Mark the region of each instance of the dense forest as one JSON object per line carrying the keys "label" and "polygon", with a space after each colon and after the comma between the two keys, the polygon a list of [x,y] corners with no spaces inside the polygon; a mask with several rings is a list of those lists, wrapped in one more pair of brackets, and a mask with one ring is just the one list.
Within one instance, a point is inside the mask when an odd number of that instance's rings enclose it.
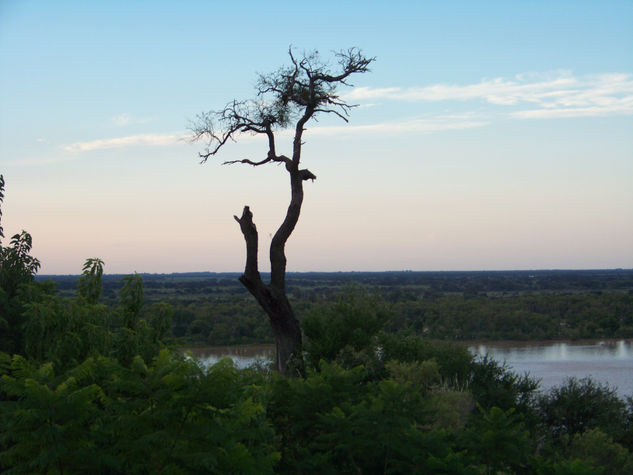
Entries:
{"label": "dense forest", "polygon": [[[227,358],[207,369],[177,349],[183,338],[212,338],[223,322],[230,339],[235,328],[244,328],[244,337],[266,340],[268,333],[255,334],[260,316],[228,276],[185,276],[186,286],[178,276],[106,276],[102,260],[88,258],[79,277],[35,279],[40,262],[31,253],[32,236],[23,231],[0,245],[0,467],[1,473],[90,473],[101,474],[200,473],[324,473],[454,473],[616,474],[633,472],[633,398],[620,399],[612,388],[588,380],[571,379],[547,392],[539,391],[538,382],[487,358],[476,358],[463,346],[428,335],[445,327],[444,339],[460,324],[457,316],[472,313],[487,319],[489,302],[504,302],[498,317],[511,309],[544,315],[544,322],[557,315],[553,328],[581,328],[573,316],[578,309],[591,313],[597,330],[618,332],[630,325],[630,271],[606,272],[602,288],[583,288],[597,273],[579,274],[557,289],[547,287],[560,280],[555,274],[513,274],[517,288],[499,291],[497,284],[470,290],[482,275],[464,274],[450,284],[446,274],[363,274],[365,281],[350,282],[347,275],[296,276],[293,293],[303,316],[305,377],[285,377],[263,364],[240,370]],[[523,288],[536,277],[552,284]],[[435,281],[438,289],[416,281],[418,277]],[[601,325],[604,314],[618,325]]]}
{"label": "dense forest", "polygon": [[[317,312],[334,298],[354,288],[365,289],[385,303],[391,316],[385,330],[435,338],[460,341],[479,340],[526,340],[600,338],[633,338],[633,270],[563,271],[432,272],[410,272],[288,273],[289,293],[300,317]],[[143,292],[147,302],[168,302],[174,309],[173,334],[184,343],[215,345],[255,343],[271,343],[274,339],[265,315],[237,279],[238,274],[191,273],[187,274],[143,274]],[[61,295],[75,296],[79,276],[40,276],[38,280],[55,282]],[[116,301],[122,275],[104,275],[104,302],[112,304]]]}

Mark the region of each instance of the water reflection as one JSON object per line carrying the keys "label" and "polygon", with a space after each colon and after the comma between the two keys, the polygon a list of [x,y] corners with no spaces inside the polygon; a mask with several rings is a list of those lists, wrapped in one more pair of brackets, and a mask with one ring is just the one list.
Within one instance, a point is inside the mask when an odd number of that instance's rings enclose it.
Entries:
{"label": "water reflection", "polygon": [[515,361],[575,361],[608,359],[633,359],[633,341],[621,340],[604,340],[592,342],[574,342],[536,343],[532,342],[523,344],[514,342],[510,343],[499,342],[474,345],[469,348],[473,353],[480,355],[488,354],[492,357]]}
{"label": "water reflection", "polygon": [[232,359],[236,368],[246,368],[255,364],[267,364],[273,360],[275,356],[275,345],[236,345],[234,346],[223,346],[207,347],[187,348],[186,352],[191,353],[203,366],[208,367],[213,365],[223,358],[228,357]]}
{"label": "water reflection", "polygon": [[[567,377],[583,378],[589,376],[601,383],[605,383],[616,388],[620,397],[633,396],[633,340],[601,340],[595,341],[561,342],[490,342],[473,344],[468,347],[473,354],[481,356],[487,355],[500,362],[505,362],[516,372],[520,374],[528,373],[533,377],[541,381],[541,388],[545,390],[563,383]],[[231,357],[237,367],[244,368],[256,363],[268,363],[274,359],[275,351],[274,345],[239,345],[188,349],[204,366],[211,366],[224,357]]]}
{"label": "water reflection", "polygon": [[542,389],[546,389],[564,382],[567,377],[583,378],[589,376],[598,382],[605,383],[616,388],[620,396],[633,395],[633,340],[599,340],[601,341],[520,343],[508,342],[480,343],[469,347],[470,351],[478,356],[488,355],[498,361],[506,363],[519,373],[527,373],[540,380]]}

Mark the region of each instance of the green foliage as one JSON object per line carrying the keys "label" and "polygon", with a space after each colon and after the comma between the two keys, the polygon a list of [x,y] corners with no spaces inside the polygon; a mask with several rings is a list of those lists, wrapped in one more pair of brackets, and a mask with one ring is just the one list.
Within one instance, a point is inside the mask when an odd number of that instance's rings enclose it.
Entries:
{"label": "green foliage", "polygon": [[467,391],[462,391],[446,388],[439,388],[434,390],[430,393],[429,406],[429,410],[433,427],[437,429],[462,429],[468,421],[469,417],[475,406],[473,397],[471,393]]}
{"label": "green foliage", "polygon": [[138,318],[143,302],[142,278],[138,273],[122,278],[124,284],[120,292],[120,303],[123,316],[124,326],[129,329],[134,329],[136,326]]}
{"label": "green foliage", "polygon": [[85,299],[90,304],[96,304],[101,296],[102,290],[102,279],[104,263],[101,259],[95,258],[88,258],[84,264],[82,271],[82,275],[79,280],[78,285],[78,289],[79,295]]}
{"label": "green foliage", "polygon": [[322,415],[344,404],[357,404],[365,395],[370,386],[361,383],[365,378],[361,368],[346,370],[335,364],[330,364],[323,361],[319,373],[311,373],[306,379],[291,379],[280,377],[272,378],[271,393],[268,408],[268,414],[281,438],[282,455],[283,465],[290,471],[304,469],[317,469],[320,465],[323,454],[312,454],[311,445],[316,437],[322,433],[323,426],[321,420]]}
{"label": "green foliage", "polygon": [[29,255],[32,245],[32,238],[27,232],[23,231],[13,236],[8,247],[0,246],[0,329],[2,329],[2,336],[0,336],[0,351],[20,351],[22,336],[22,315],[24,302],[19,295],[25,286],[32,285],[34,276],[40,265],[38,260]]}
{"label": "green foliage", "polygon": [[437,467],[438,463],[448,455],[447,446],[444,435],[422,429],[422,425],[427,419],[426,408],[419,394],[411,390],[409,386],[390,381],[382,381],[357,404],[342,404],[322,416],[323,429],[314,441],[315,449],[323,454],[337,471],[361,473],[410,473],[414,471],[429,471]]}
{"label": "green foliage", "polygon": [[490,358],[487,355],[473,363],[470,385],[470,389],[478,403],[484,408],[489,409],[496,405],[504,410],[515,408],[525,418],[532,422],[535,416],[533,412],[534,404],[539,383],[527,374],[519,375],[515,373],[503,363],[502,364]]}
{"label": "green foliage", "polygon": [[140,318],[141,310],[143,306],[143,299],[142,276],[135,274],[123,278],[124,285],[120,293],[120,303],[110,320],[116,320],[120,325],[112,333],[113,348],[110,353],[116,356],[123,365],[130,365],[137,354],[147,360],[151,359],[163,346],[171,327],[173,312],[171,305],[164,303],[156,303],[152,305],[145,318]]}
{"label": "green foliage", "polygon": [[20,346],[22,354],[35,361],[52,361],[57,370],[72,367],[91,355],[115,356],[122,364],[130,365],[136,355],[150,361],[164,345],[164,340],[168,337],[173,311],[169,304],[155,303],[146,319],[139,319],[139,312],[142,305],[142,279],[137,275],[124,279],[125,285],[121,293],[121,305],[115,309],[96,303],[100,294],[103,263],[100,259],[88,259],[84,267],[84,275],[79,282],[79,298],[61,298],[50,292],[43,292],[33,285],[21,287],[17,297],[21,303],[21,334]]}
{"label": "green foliage", "polygon": [[0,318],[0,351],[4,351],[10,353],[23,353],[25,344],[25,331],[26,319],[24,315],[30,303],[39,301],[49,295],[53,295],[55,290],[51,283],[43,283],[37,282],[33,283],[21,284],[18,288],[16,294],[10,299],[1,287],[0,290],[0,314],[6,319]]}
{"label": "green foliage", "polygon": [[394,303],[393,311],[397,318],[387,329],[391,331],[412,331],[433,338],[459,340],[476,340],[481,339],[500,340],[507,339],[514,340],[613,337],[627,337],[633,325],[631,318],[633,307],[633,297],[623,292],[603,293],[586,290],[581,294],[564,292],[559,294],[535,292],[529,294],[499,293],[469,297],[465,291],[429,298],[419,299],[406,296]]}
{"label": "green foliage", "polygon": [[13,345],[3,344],[3,349],[13,352],[18,352],[37,362],[51,361],[57,370],[72,367],[91,355],[115,356],[122,364],[130,365],[136,355],[150,361],[163,346],[170,333],[173,310],[169,304],[157,303],[151,306],[144,319],[139,316],[142,305],[142,278],[137,274],[124,279],[125,284],[121,294],[121,304],[117,309],[96,303],[101,292],[101,281],[103,262],[99,259],[88,259],[84,267],[84,274],[79,283],[79,298],[61,298],[54,294],[54,290],[50,285],[39,283],[20,286],[16,295],[10,302],[14,322]]}
{"label": "green foliage", "polygon": [[[0,206],[0,288],[2,288],[9,298],[14,296],[20,284],[31,282],[33,277],[41,265],[37,259],[29,255],[32,245],[32,238],[30,234],[23,230],[21,233],[13,235],[9,247],[3,247],[1,244],[4,237],[4,231],[1,224],[2,210]],[[3,176],[0,174],[0,205],[1,205],[4,199],[4,192],[5,182]]]}
{"label": "green foliage", "polygon": [[93,384],[82,385],[72,376],[56,380],[52,364],[48,363],[38,367],[33,366],[20,356],[15,356],[7,374],[3,374],[0,383],[0,390],[14,400],[6,404],[12,408],[3,417],[5,425],[0,437],[3,447],[9,447],[0,454],[0,465],[12,468],[7,473],[40,473],[50,471],[61,472],[68,471],[72,472],[89,471],[98,467],[93,465],[96,455],[91,448],[91,440],[86,438],[104,399],[103,393],[99,387]]}
{"label": "green foliage", "polygon": [[[14,352],[22,350],[22,328],[23,322],[21,316],[25,303],[19,294],[24,292],[24,286],[32,285],[34,276],[40,266],[40,262],[30,254],[32,246],[32,236],[25,231],[12,236],[9,246],[3,246],[4,231],[1,225],[2,210],[0,206],[0,337],[0,351]],[[0,174],[0,205],[4,198],[4,178]]]}
{"label": "green foliage", "polygon": [[375,383],[365,382],[362,368],[344,369],[337,365],[322,362],[320,372],[311,374],[305,379],[290,380],[278,377],[274,380],[268,413],[281,439],[282,457],[277,470],[282,473],[429,473],[434,471],[463,469],[461,456],[452,450],[450,441],[445,433],[426,430],[425,425],[429,417],[426,403],[418,391],[410,385],[387,380]]}
{"label": "green foliage", "polygon": [[438,363],[438,371],[442,379],[443,384],[459,388],[464,388],[468,386],[473,358],[466,347],[449,342],[431,340],[414,336],[401,336],[392,334],[381,333],[378,340],[382,361],[396,360],[402,362],[418,362],[434,360]]}
{"label": "green foliage", "polygon": [[555,461],[549,459],[539,459],[534,473],[546,475],[603,475],[603,470],[592,466],[591,463],[579,459]]}
{"label": "green foliage", "polygon": [[91,305],[75,299],[61,299],[53,295],[45,295],[37,300],[33,300],[25,306],[23,317],[25,322],[24,327],[24,353],[27,357],[36,361],[51,361],[59,368],[72,366],[77,364],[89,356],[107,353],[110,337],[107,327],[108,311],[106,307],[98,305]]}
{"label": "green foliage", "polygon": [[0,246],[0,287],[2,287],[9,297],[13,297],[17,292],[19,285],[31,282],[40,265],[39,260],[29,255],[32,247],[32,238],[30,234],[23,230],[20,234],[16,234],[12,236],[9,247],[4,247]]}
{"label": "green foliage", "polygon": [[[562,338],[633,337],[633,270],[606,271],[478,272],[324,273],[288,275],[289,294],[297,314],[300,318],[336,301],[350,282],[372,295],[382,295],[381,306],[387,307],[391,316],[383,330],[392,333],[402,332],[434,339],[465,340],[488,339],[513,339],[518,340]],[[147,304],[166,300],[174,306],[174,335],[180,337],[183,345],[194,343],[216,345],[258,343],[270,343],[274,341],[270,326],[263,312],[247,294],[237,279],[238,274],[191,273],[191,274],[143,275],[143,299]],[[104,303],[115,304],[120,286],[120,276],[107,275],[102,278]],[[64,296],[73,296],[77,278],[71,276],[53,276]]]}
{"label": "green foliage", "polygon": [[516,414],[513,407],[505,411],[495,406],[487,410],[478,405],[480,415],[463,435],[465,445],[468,449],[468,453],[474,460],[474,464],[482,464],[485,468],[485,473],[515,473],[526,468],[530,461],[531,445],[529,434],[524,425]]}
{"label": "green foliage", "polygon": [[[533,394],[536,383],[487,358],[475,361],[464,346],[417,337],[380,333],[380,316],[372,296],[358,296],[338,301],[314,318],[313,352],[320,360],[304,379],[289,379],[262,369],[237,370],[227,358],[205,371],[193,361],[163,348],[174,310],[167,304],[143,305],[141,276],[126,281],[118,308],[88,302],[87,297],[59,298],[50,290],[33,285],[22,286],[17,296],[24,304],[25,351],[12,357],[0,353],[0,471],[12,473],[395,473],[611,473],[629,469],[630,455],[624,442],[630,418],[630,407],[618,401],[614,415],[620,425],[594,424],[601,429],[553,438],[560,424],[544,417],[553,412],[547,401],[560,400],[561,388],[536,401]],[[614,401],[603,397],[595,406]],[[572,408],[582,403],[582,398],[573,399]]]}
{"label": "green foliage", "polygon": [[462,428],[466,423],[470,414],[474,408],[474,402],[472,394],[466,390],[451,389],[448,385],[442,383],[442,379],[439,372],[439,365],[435,359],[423,361],[402,362],[394,360],[387,361],[385,366],[391,380],[403,385],[408,385],[425,397],[429,412],[429,419],[434,429],[449,429]]}
{"label": "green foliage", "polygon": [[565,446],[574,435],[582,433],[590,429],[599,429],[618,442],[627,434],[626,404],[617,397],[614,389],[596,382],[588,378],[581,379],[571,378],[562,385],[541,396],[538,401],[538,408],[540,419],[545,427],[545,431],[548,438],[555,447]]}
{"label": "green foliage", "polygon": [[325,303],[312,309],[307,314],[302,320],[302,327],[305,337],[304,348],[306,352],[306,361],[310,367],[317,369],[321,360],[331,361],[335,360],[349,368],[361,363],[367,363],[376,359],[377,341],[377,335],[390,317],[390,313],[384,302],[375,295],[371,295],[359,288],[350,288],[332,303]]}
{"label": "green foliage", "polygon": [[572,459],[582,459],[590,463],[595,467],[603,469],[603,473],[611,475],[629,473],[633,473],[633,454],[621,445],[612,441],[614,440],[599,429],[593,428],[586,431],[580,434],[575,434],[571,441],[569,454]]}
{"label": "green foliage", "polygon": [[385,365],[391,379],[401,384],[409,384],[425,392],[434,386],[439,384],[441,379],[439,371],[439,365],[435,359],[424,361],[401,362],[394,360],[388,361]]}
{"label": "green foliage", "polygon": [[194,362],[184,360],[164,350],[149,364],[136,357],[130,368],[122,367],[116,360],[104,357],[90,358],[68,372],[57,375],[51,364],[35,367],[19,356],[14,357],[9,367],[4,369],[0,383],[0,390],[7,399],[2,412],[3,425],[0,434],[0,465],[9,473],[41,473],[50,472],[97,473],[272,473],[272,467],[279,457],[271,443],[273,434],[257,391],[252,390],[252,380],[245,378],[231,365],[224,362],[203,373]]}
{"label": "green foliage", "polygon": [[172,326],[174,311],[173,306],[164,302],[152,304],[147,321],[148,326],[151,330],[151,338],[154,343],[157,343],[166,339]]}

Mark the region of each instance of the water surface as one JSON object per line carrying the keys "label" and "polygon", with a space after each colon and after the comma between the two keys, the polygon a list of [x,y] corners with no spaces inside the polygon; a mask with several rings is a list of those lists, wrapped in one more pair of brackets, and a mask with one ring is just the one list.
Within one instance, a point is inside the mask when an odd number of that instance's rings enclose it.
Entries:
{"label": "water surface", "polygon": [[[519,374],[528,373],[534,378],[540,380],[541,389],[545,390],[563,383],[567,377],[585,378],[590,377],[598,382],[608,384],[616,389],[620,397],[633,396],[633,340],[589,340],[581,341],[479,342],[466,344],[473,354],[480,356],[488,355],[500,362],[504,362]],[[212,347],[194,348],[187,349],[205,366],[213,365],[223,357],[230,357],[237,367],[244,368],[256,363],[268,363],[274,359],[275,351],[274,345],[240,345]]]}
{"label": "water surface", "polygon": [[590,377],[597,382],[604,383],[616,388],[620,397],[633,396],[633,340],[586,340],[588,341],[530,342],[490,342],[473,344],[468,347],[473,354],[482,356],[486,354],[500,362],[505,362],[519,374],[528,373],[533,377],[540,380],[541,388],[545,390],[563,383],[566,378],[571,377],[581,378]]}
{"label": "water surface", "polygon": [[269,363],[275,358],[275,345],[233,345],[231,346],[222,346],[186,348],[185,351],[190,353],[206,367],[211,366],[223,358],[228,357],[232,359],[236,367],[241,368],[245,368],[257,363]]}

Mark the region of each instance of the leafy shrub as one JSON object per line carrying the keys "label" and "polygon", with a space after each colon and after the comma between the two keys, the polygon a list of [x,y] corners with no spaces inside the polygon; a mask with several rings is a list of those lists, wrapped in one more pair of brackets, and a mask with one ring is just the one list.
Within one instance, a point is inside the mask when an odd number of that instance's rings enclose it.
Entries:
{"label": "leafy shrub", "polygon": [[324,303],[310,310],[301,322],[305,338],[304,346],[307,364],[314,369],[318,369],[321,360],[338,362],[349,368],[362,363],[366,363],[376,359],[376,336],[390,317],[390,313],[384,302],[375,295],[372,295],[361,289],[352,287],[331,303]]}
{"label": "leafy shrub", "polygon": [[480,417],[475,418],[473,423],[463,435],[464,443],[472,460],[473,465],[482,464],[485,468],[485,473],[508,473],[508,469],[514,473],[526,469],[530,461],[531,445],[529,434],[520,418],[515,412],[514,407],[504,411],[498,407],[494,406],[488,410],[479,405]]}
{"label": "leafy shrub", "polygon": [[362,368],[347,369],[322,361],[320,371],[310,373],[306,379],[288,379],[276,376],[273,381],[271,398],[268,407],[268,414],[280,439],[282,458],[277,468],[279,473],[431,473],[443,470],[463,470],[462,457],[452,451],[452,443],[445,432],[429,430],[430,415],[426,402],[417,389],[410,384],[401,384],[390,379],[377,382],[367,381]]}
{"label": "leafy shrub", "polygon": [[439,388],[431,391],[430,395],[429,406],[430,418],[434,428],[441,429],[462,429],[466,424],[472,411],[475,407],[473,396],[469,391],[460,391],[447,388]]}
{"label": "leafy shrub", "polygon": [[473,358],[468,349],[460,345],[445,341],[430,340],[419,337],[381,333],[378,340],[382,360],[386,362],[392,360],[403,362],[420,362],[434,360],[438,363],[438,371],[444,383],[453,386],[467,386],[470,378],[471,365]]}
{"label": "leafy shrub", "polygon": [[610,475],[614,475],[628,473],[633,473],[633,455],[628,450],[617,443],[613,442],[612,438],[597,428],[591,428],[580,434],[575,434],[571,441],[569,454],[571,459],[582,459],[590,463],[597,468],[603,469],[605,474]]}
{"label": "leafy shrub", "polygon": [[205,373],[193,362],[163,350],[149,365],[137,356],[129,367],[122,366],[117,360],[104,357],[90,358],[66,372],[57,374],[51,364],[35,366],[17,355],[8,363],[5,356],[0,383],[0,394],[4,400],[0,417],[0,468],[9,473],[43,473],[54,472],[85,473],[272,473],[279,456],[272,443],[273,433],[258,392],[250,379],[234,368],[230,360],[223,360]]}
{"label": "leafy shrub", "polygon": [[538,382],[527,374],[521,375],[516,374],[504,363],[500,363],[486,356],[473,362],[470,385],[470,389],[479,405],[487,409],[497,406],[504,410],[514,408],[525,417],[533,410]]}
{"label": "leafy shrub", "polygon": [[440,381],[439,365],[435,359],[424,361],[402,362],[394,360],[388,361],[385,366],[391,379],[401,384],[410,384],[417,388],[419,388],[423,391],[429,390],[432,386],[437,385]]}
{"label": "leafy shrub", "polygon": [[590,429],[597,428],[617,441],[624,436],[626,420],[626,404],[618,398],[614,389],[596,382],[589,378],[578,379],[570,378],[562,385],[554,388],[539,398],[538,407],[540,418],[548,437],[556,444],[563,444],[576,434],[580,434]]}

